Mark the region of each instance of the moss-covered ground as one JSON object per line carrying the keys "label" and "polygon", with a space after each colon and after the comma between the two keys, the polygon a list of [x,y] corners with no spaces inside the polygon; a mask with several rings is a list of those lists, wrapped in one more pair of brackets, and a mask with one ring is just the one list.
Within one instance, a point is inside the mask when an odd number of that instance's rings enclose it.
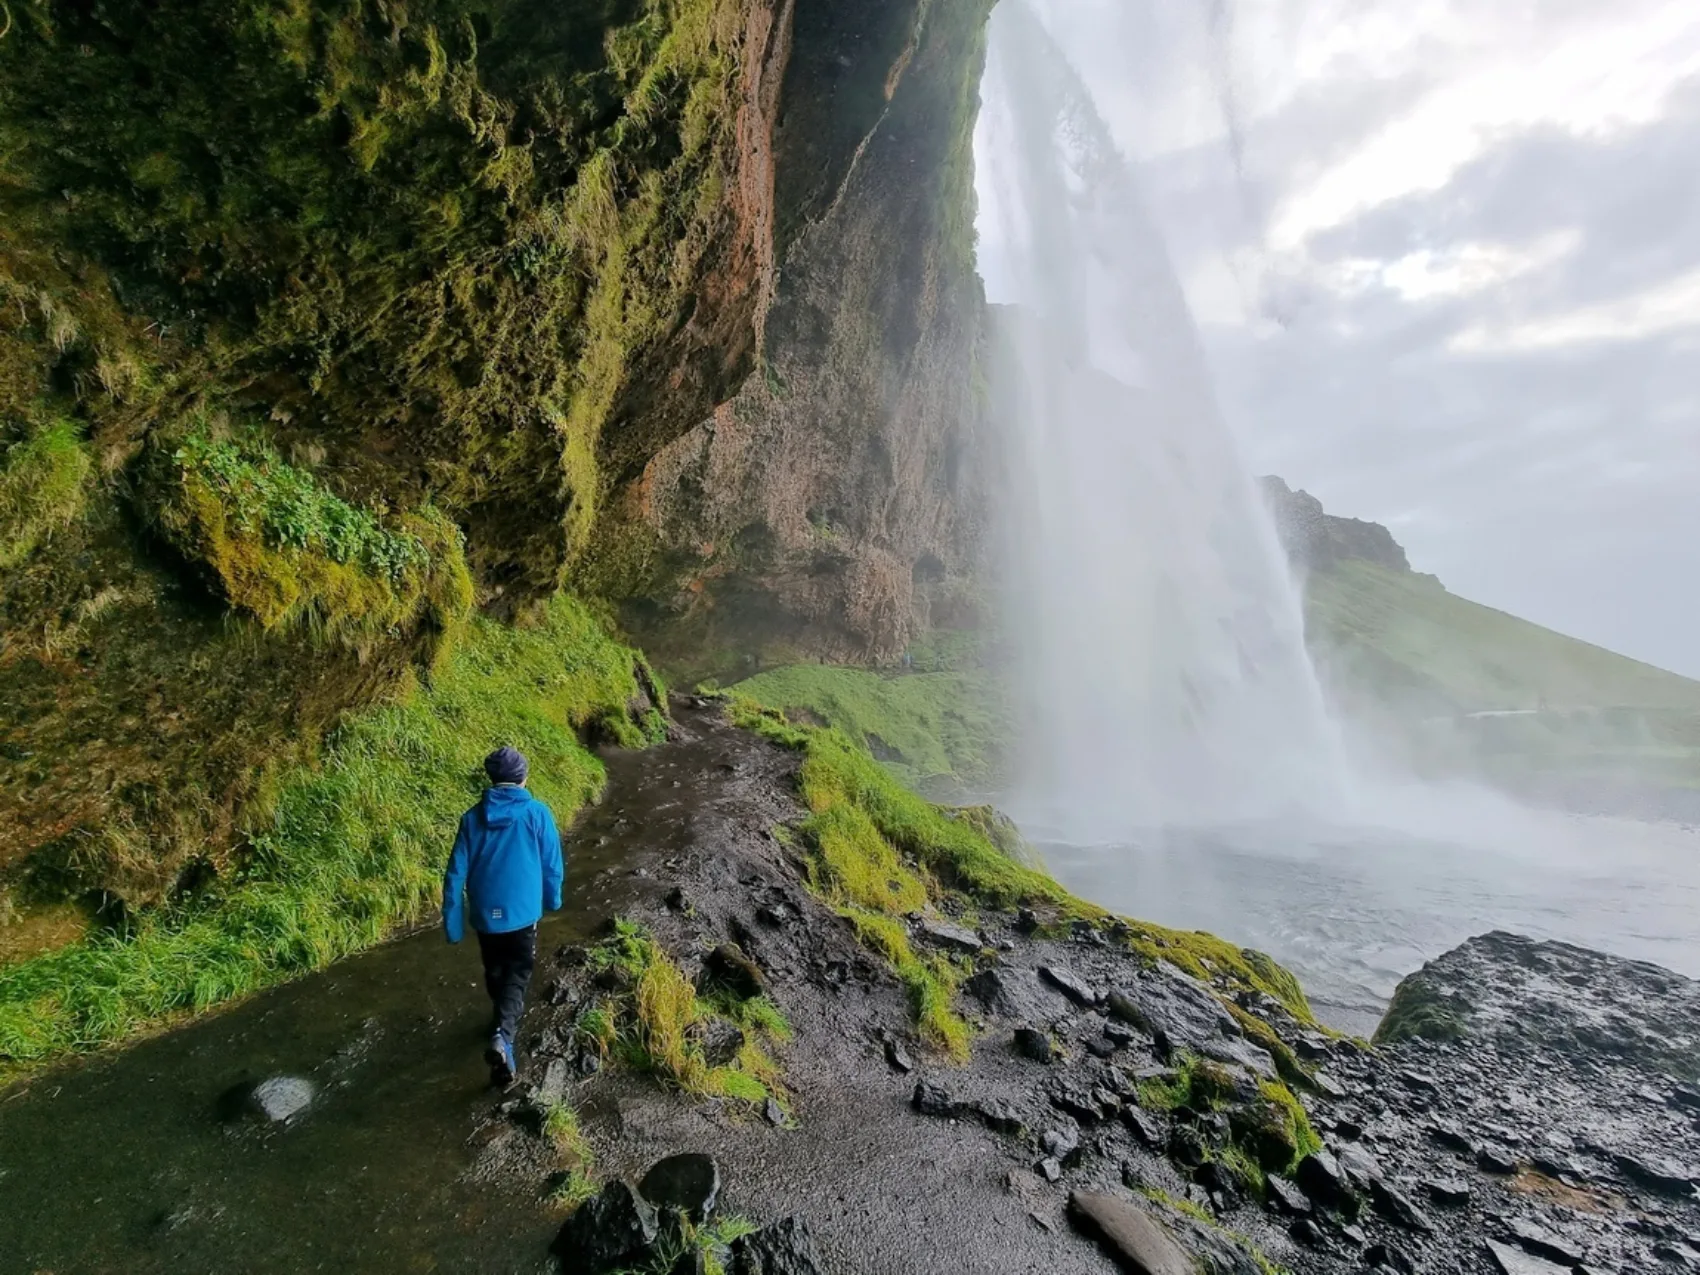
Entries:
{"label": "moss-covered ground", "polygon": [[800,664],[770,670],[734,685],[733,693],[802,721],[813,720],[838,729],[864,744],[909,786],[925,791],[935,791],[942,782],[981,792],[996,781],[1014,727],[1006,695],[996,674],[984,669],[900,673],[815,664]]}
{"label": "moss-covered ground", "polygon": [[440,874],[455,821],[482,789],[481,760],[493,746],[509,741],[531,756],[538,794],[564,820],[601,790],[604,769],[579,736],[600,717],[623,714],[638,691],[636,654],[611,638],[599,619],[582,605],[562,596],[549,605],[532,628],[516,628],[480,619],[435,675],[404,688],[391,702],[356,713],[338,730],[319,761],[279,777],[256,809],[247,831],[247,849],[228,871],[165,906],[137,911],[124,926],[0,969],[0,1058],[24,1064],[114,1041],[181,1012],[202,1010],[345,956],[426,915],[438,901]]}
{"label": "moss-covered ground", "polygon": [[[1212,935],[1114,919],[1104,910],[1072,895],[1042,870],[1013,856],[989,834],[979,813],[938,807],[910,790],[856,742],[838,730],[791,723],[782,712],[733,697],[729,708],[734,722],[802,754],[799,789],[810,814],[798,830],[805,846],[811,888],[854,924],[864,944],[884,958],[909,988],[917,1025],[924,1039],[950,1056],[964,1057],[972,1042],[968,1027],[952,1007],[956,986],[964,972],[946,957],[917,955],[910,944],[902,918],[952,893],[971,906],[1004,909],[1029,906],[1060,927],[1081,919],[1103,927],[1125,946],[1153,962],[1166,960],[1221,991],[1254,990],[1278,1000],[1301,1024],[1315,1021],[1302,989],[1292,975],[1263,953],[1238,948]],[[1256,1042],[1271,1051],[1284,1077],[1302,1084],[1307,1073],[1269,1027],[1224,996],[1224,1004]]]}

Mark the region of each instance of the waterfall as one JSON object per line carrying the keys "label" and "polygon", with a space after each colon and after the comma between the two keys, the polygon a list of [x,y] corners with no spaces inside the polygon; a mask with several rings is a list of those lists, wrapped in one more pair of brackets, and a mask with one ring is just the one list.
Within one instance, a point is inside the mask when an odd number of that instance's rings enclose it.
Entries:
{"label": "waterfall", "polygon": [[1013,803],[1031,829],[1074,843],[1128,840],[1147,830],[1333,813],[1345,794],[1343,754],[1305,648],[1301,605],[1273,527],[1218,407],[1192,314],[1141,191],[1139,169],[1119,153],[1095,101],[1029,0],[1003,0],[993,13],[978,160],[988,177],[981,232],[1000,256],[993,338],[992,401],[1008,445],[1009,620],[1022,718],[1022,775]]}

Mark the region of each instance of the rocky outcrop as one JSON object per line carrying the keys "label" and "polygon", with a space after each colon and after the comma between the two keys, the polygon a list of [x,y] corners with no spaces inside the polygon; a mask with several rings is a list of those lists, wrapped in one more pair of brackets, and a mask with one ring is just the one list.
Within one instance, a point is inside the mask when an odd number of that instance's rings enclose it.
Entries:
{"label": "rocky outcrop", "polygon": [[[972,258],[970,150],[987,3],[969,0],[934,7],[884,69],[884,106],[844,181],[798,231],[783,260],[761,350],[762,371],[734,398],[628,478],[607,541],[631,555],[617,566],[633,573],[613,591],[635,594],[624,615],[648,648],[675,665],[722,673],[741,667],[727,658],[780,646],[824,658],[885,659],[921,627],[963,620],[984,538],[982,407],[976,388],[983,305]],[[880,50],[863,46],[845,50],[850,67],[824,78],[863,73]],[[777,136],[782,166],[795,126],[788,122]]]}
{"label": "rocky outcrop", "polygon": [[[1040,1269],[1052,1272],[1177,1271],[1251,1275],[1270,1268],[1335,1275],[1367,1269],[1456,1274],[1682,1269],[1700,1234],[1700,1093],[1678,1079],[1694,1026],[1694,983],[1655,968],[1559,945],[1491,934],[1437,960],[1405,984],[1456,1010],[1455,1029],[1413,1039],[1396,1027],[1410,1000],[1403,990],[1377,1047],[1333,1036],[1301,1020],[1298,1009],[1219,970],[1214,980],[1129,947],[1130,926],[982,907],[951,925],[976,939],[960,1004],[976,1012],[969,1059],[953,1064],[918,1038],[906,989],[805,887],[789,850],[765,837],[775,807],[745,797],[712,801],[716,820],[691,839],[712,852],[672,853],[627,911],[684,961],[732,940],[763,973],[764,992],[792,1023],[796,1038],[778,1051],[787,1116],[781,1127],[665,1091],[616,1067],[584,1068],[574,1018],[597,1010],[582,954],[565,953],[552,1001],[527,1023],[535,1082],[558,1055],[571,1063],[569,1092],[609,1173],[634,1175],[659,1154],[687,1148],[714,1154],[750,1217],[806,1217],[825,1271]],[[740,785],[787,764],[783,753],[728,762]],[[920,915],[904,926],[917,942],[938,923]],[[686,713],[686,733],[705,730],[700,715]]]}
{"label": "rocky outcrop", "polygon": [[1289,488],[1281,478],[1268,475],[1259,481],[1281,540],[1294,563],[1308,570],[1324,571],[1345,560],[1364,560],[1397,572],[1411,571],[1406,554],[1384,525],[1325,513],[1321,501],[1307,492]]}

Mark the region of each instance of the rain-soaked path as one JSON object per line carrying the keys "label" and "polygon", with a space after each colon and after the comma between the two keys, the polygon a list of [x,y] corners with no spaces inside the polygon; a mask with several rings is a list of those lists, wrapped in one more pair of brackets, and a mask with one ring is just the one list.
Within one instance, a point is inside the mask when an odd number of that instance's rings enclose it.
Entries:
{"label": "rain-soaked path", "polygon": [[[450,947],[435,930],[401,939],[166,1035],[48,1072],[0,1096],[0,1273],[226,1275],[320,1271],[491,1272],[538,1271],[557,1220],[541,1200],[469,1182],[471,1112],[491,1096],[481,1055],[488,1015],[472,943]],[[608,758],[610,792],[569,837],[568,909],[545,923],[539,952],[583,936],[615,906],[628,870],[647,852],[683,848],[697,802],[719,775],[710,758],[722,745],[685,744]],[[241,1084],[279,1073],[307,1076],[320,1090],[312,1110],[285,1128],[220,1121],[220,1097]],[[643,819],[624,818],[624,805],[641,801]]]}

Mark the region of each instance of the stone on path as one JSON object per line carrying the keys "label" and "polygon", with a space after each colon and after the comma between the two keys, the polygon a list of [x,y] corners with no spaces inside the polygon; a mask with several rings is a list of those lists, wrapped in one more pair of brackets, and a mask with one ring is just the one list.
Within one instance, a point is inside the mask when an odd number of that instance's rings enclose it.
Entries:
{"label": "stone on path", "polygon": [[1196,1264],[1175,1240],[1166,1226],[1148,1211],[1132,1201],[1103,1193],[1077,1191],[1070,1194],[1068,1213],[1076,1228],[1098,1240],[1122,1269],[1134,1275],[1195,1275]]}
{"label": "stone on path", "polygon": [[639,1184],[638,1192],[659,1210],[684,1212],[692,1222],[701,1225],[714,1210],[722,1183],[718,1162],[709,1155],[697,1153],[681,1153],[664,1158],[650,1167]]}
{"label": "stone on path", "polygon": [[1055,988],[1081,1008],[1091,1008],[1099,1002],[1101,994],[1069,971],[1058,967],[1038,966],[1038,973],[1041,980]]}
{"label": "stone on path", "polygon": [[599,1194],[579,1207],[562,1226],[553,1247],[568,1275],[598,1275],[640,1262],[657,1239],[657,1219],[654,1209],[626,1183],[617,1179],[607,1184]]}
{"label": "stone on path", "polygon": [[918,927],[919,935],[938,946],[970,954],[978,953],[984,945],[976,933],[965,927],[938,920],[923,920]]}
{"label": "stone on path", "polygon": [[822,1275],[822,1268],[806,1224],[802,1218],[793,1216],[782,1219],[734,1242],[731,1248],[731,1275]]}
{"label": "stone on path", "polygon": [[249,1107],[260,1117],[272,1123],[286,1122],[303,1112],[310,1106],[315,1096],[315,1089],[311,1082],[301,1077],[281,1075],[267,1078],[256,1085],[249,1096]]}
{"label": "stone on path", "polygon": [[1057,1051],[1049,1034],[1043,1030],[1025,1026],[1015,1028],[1013,1042],[1016,1052],[1024,1057],[1037,1062],[1049,1063],[1057,1059]]}

